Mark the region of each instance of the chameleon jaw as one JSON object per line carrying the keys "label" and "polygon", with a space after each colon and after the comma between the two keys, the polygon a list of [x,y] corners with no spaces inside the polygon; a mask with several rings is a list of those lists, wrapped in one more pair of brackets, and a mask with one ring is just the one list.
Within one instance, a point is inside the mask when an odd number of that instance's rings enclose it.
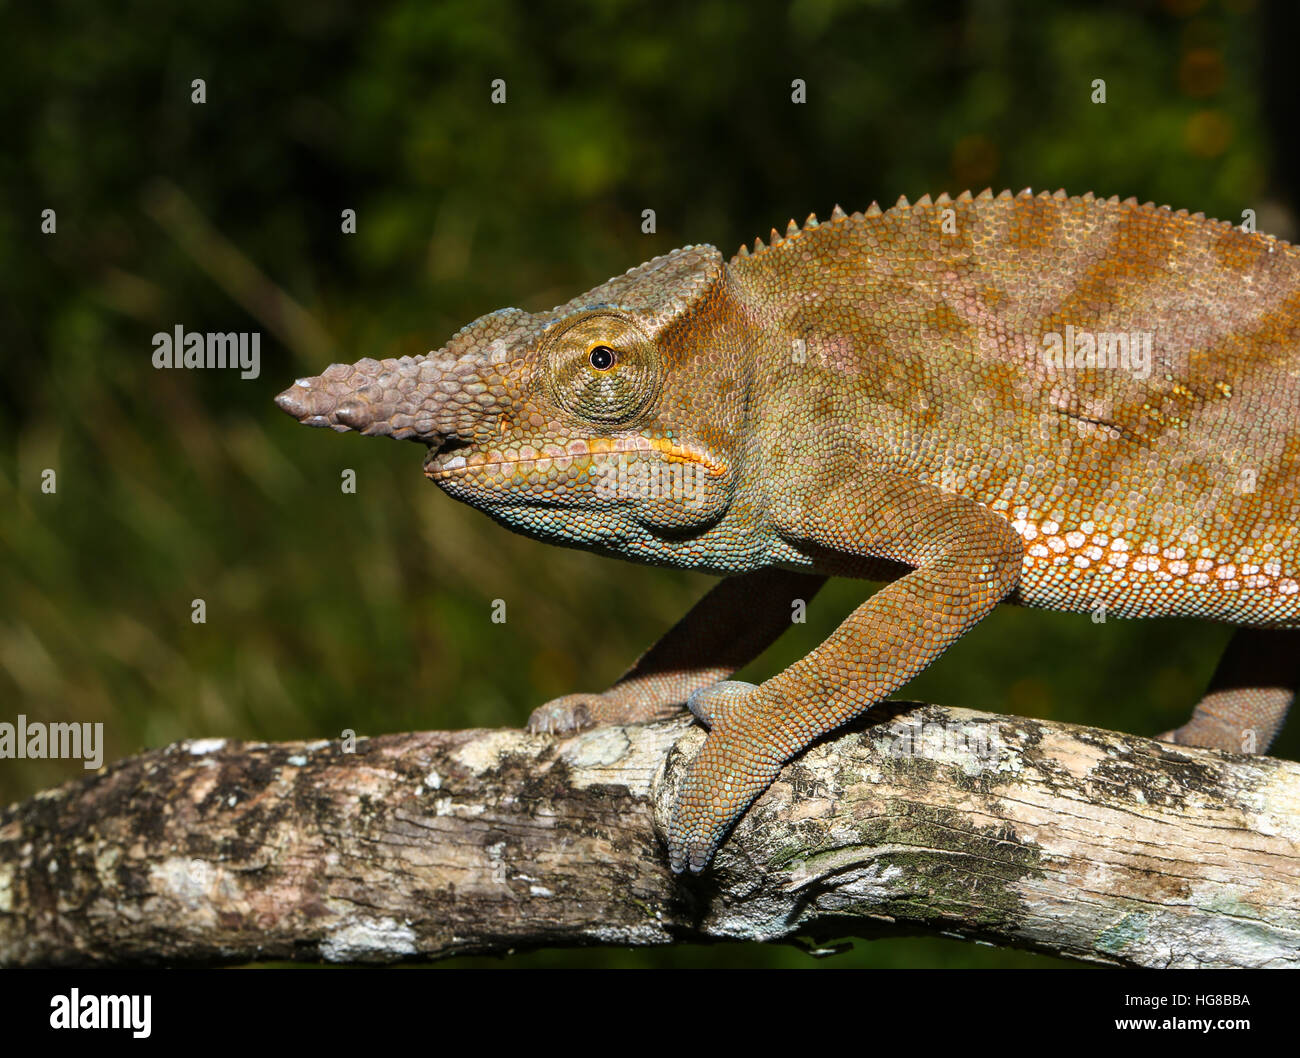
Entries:
{"label": "chameleon jaw", "polygon": [[577,462],[593,463],[599,457],[637,456],[657,453],[668,463],[690,463],[701,467],[709,477],[719,477],[726,474],[727,467],[703,452],[665,438],[591,438],[574,443],[563,449],[553,447],[527,455],[508,455],[497,452],[488,454],[496,457],[471,463],[462,450],[472,446],[453,438],[441,445],[429,442],[429,452],[424,462],[424,475],[432,480],[445,480],[465,476],[476,471],[490,471],[523,465],[534,466],[542,463],[565,470]]}

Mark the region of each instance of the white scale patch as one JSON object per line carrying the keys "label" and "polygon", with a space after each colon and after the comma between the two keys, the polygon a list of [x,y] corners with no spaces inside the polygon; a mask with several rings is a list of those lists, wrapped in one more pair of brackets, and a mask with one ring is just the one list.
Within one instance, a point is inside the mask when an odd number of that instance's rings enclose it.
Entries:
{"label": "white scale patch", "polygon": [[1094,523],[1086,521],[1073,529],[1065,529],[1055,520],[1032,521],[1026,508],[1016,509],[1011,525],[1027,544],[1023,568],[1037,572],[1063,565],[1111,576],[1113,580],[1146,580],[1169,583],[1173,588],[1216,586],[1225,593],[1243,590],[1287,596],[1300,592],[1300,583],[1293,577],[1283,575],[1283,565],[1275,560],[1246,561],[1241,555],[1234,559],[1214,554],[1214,549],[1198,545],[1199,537],[1192,529],[1184,533],[1181,542],[1164,544],[1149,540],[1135,547],[1125,537],[1098,531]]}

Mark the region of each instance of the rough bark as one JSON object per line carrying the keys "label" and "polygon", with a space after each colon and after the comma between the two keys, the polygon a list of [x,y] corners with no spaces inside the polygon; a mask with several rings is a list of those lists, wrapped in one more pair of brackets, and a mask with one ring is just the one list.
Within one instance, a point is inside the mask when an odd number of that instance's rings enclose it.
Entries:
{"label": "rough bark", "polygon": [[559,945],[651,945],[703,939],[810,940],[921,931],[957,935],[1104,962],[1146,966],[1300,966],[1300,764],[1183,748],[1085,727],[898,703],[793,763],[743,820],[702,878],[672,876],[659,838],[674,789],[704,734],[686,721],[599,729],[560,739],[501,729],[373,737],[346,754],[338,743],[187,742],[142,754],[8,808],[0,817],[0,963],[8,965],[174,964],[279,959],[380,962]]}

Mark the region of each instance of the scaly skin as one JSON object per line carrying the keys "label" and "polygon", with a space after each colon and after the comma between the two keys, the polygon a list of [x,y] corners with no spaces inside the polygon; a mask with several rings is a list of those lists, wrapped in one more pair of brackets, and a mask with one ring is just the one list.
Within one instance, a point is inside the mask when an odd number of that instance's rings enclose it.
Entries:
{"label": "scaly skin", "polygon": [[[1114,199],[986,192],[815,220],[725,262],[712,246],[690,246],[642,265],[545,314],[506,309],[477,320],[430,356],[336,366],[281,393],[277,403],[304,424],[419,440],[428,446],[425,474],[445,491],[527,536],[647,563],[707,570],[727,578],[607,692],[558,698],[533,714],[533,729],[554,731],[660,717],[686,702],[711,731],[683,786],[667,837],[673,870],[702,870],[733,823],[801,749],[897,690],[1003,600],[1063,610],[1105,609],[1114,616],[1194,615],[1243,626],[1195,716],[1170,741],[1263,752],[1296,691],[1295,629],[1300,627],[1300,254],[1288,244],[1198,216]],[[828,575],[889,581],[807,657],[757,687],[726,678],[768,645]],[[1044,350],[1114,332],[1150,335],[1151,363],[1051,366]]]}

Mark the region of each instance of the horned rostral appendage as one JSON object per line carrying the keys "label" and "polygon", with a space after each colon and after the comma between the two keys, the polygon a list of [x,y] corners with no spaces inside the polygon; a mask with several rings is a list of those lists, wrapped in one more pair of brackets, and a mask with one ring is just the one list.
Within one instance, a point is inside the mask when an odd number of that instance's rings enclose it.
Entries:
{"label": "horned rostral appendage", "polygon": [[354,364],[334,364],[319,376],[300,379],[274,399],[280,408],[304,425],[329,428],[339,432],[355,431],[367,436],[383,436],[420,441],[435,446],[468,432],[481,420],[485,409],[475,395],[484,388],[478,375],[481,364],[473,359],[433,355],[380,360],[365,358]]}

